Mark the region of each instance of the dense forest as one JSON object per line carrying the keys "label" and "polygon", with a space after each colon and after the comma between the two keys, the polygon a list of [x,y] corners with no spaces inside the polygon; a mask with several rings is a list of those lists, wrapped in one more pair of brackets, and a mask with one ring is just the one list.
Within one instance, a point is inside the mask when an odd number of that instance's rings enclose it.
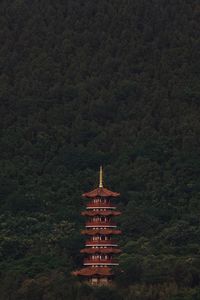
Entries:
{"label": "dense forest", "polygon": [[[1,0],[0,7],[0,219],[0,300],[187,300],[200,299],[200,104],[200,83],[199,79],[200,61],[200,35],[199,27],[200,5],[197,1],[183,0]],[[83,246],[84,238],[79,231],[84,225],[84,218],[79,215],[86,202],[80,195],[96,186],[98,181],[98,169],[101,162],[104,166],[106,186],[122,194],[117,203],[123,214],[117,219],[123,232],[119,242],[123,252],[120,256],[120,265],[113,287],[90,288],[71,275],[71,271],[80,267],[83,261],[79,251]]]}

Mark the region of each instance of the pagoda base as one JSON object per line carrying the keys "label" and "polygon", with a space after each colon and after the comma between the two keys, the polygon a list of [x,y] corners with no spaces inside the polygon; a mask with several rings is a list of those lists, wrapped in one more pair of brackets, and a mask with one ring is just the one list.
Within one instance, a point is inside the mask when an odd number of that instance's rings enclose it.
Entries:
{"label": "pagoda base", "polygon": [[112,284],[113,273],[110,267],[103,267],[97,266],[99,267],[92,267],[91,266],[83,268],[80,270],[72,272],[73,275],[80,276],[84,278],[84,282],[88,284],[93,286],[110,285]]}
{"label": "pagoda base", "polygon": [[89,266],[84,268],[83,268],[77,271],[73,271],[72,274],[78,276],[95,277],[109,277],[113,275],[111,268],[106,266],[105,267],[95,266]]}

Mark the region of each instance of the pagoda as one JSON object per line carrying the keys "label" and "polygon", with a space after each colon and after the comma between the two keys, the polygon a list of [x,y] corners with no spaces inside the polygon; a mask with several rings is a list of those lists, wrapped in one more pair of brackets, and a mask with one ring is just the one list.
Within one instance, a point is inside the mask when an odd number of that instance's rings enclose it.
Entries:
{"label": "pagoda", "polygon": [[116,205],[112,203],[112,199],[119,196],[120,194],[109,190],[103,187],[103,174],[102,167],[100,167],[99,187],[89,192],[83,194],[82,196],[88,198],[89,202],[87,203],[86,210],[81,213],[83,216],[87,217],[84,230],[82,230],[82,234],[87,235],[87,239],[85,243],[85,248],[80,251],[86,256],[83,263],[84,267],[77,271],[73,272],[74,275],[83,276],[89,284],[96,285],[107,285],[111,283],[114,275],[112,267],[114,266],[118,266],[118,262],[116,257],[121,251],[118,246],[117,240],[112,237],[122,233],[117,227],[117,224],[113,221],[113,217],[118,216],[122,213],[117,210]]}

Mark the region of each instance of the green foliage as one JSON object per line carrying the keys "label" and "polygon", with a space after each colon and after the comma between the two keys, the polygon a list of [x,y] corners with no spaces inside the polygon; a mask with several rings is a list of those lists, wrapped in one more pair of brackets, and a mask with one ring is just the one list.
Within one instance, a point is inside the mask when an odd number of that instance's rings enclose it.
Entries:
{"label": "green foliage", "polygon": [[[59,299],[88,300],[119,299],[158,300],[199,299],[200,267],[199,253],[200,245],[200,200],[200,168],[199,151],[200,145],[199,68],[199,5],[193,1],[172,1],[156,0],[152,1],[102,0],[70,0],[44,1],[2,0],[0,4],[0,154],[0,300],[40,299],[44,300]],[[79,232],[85,221],[79,214],[86,202],[79,195],[97,185],[97,168],[103,163],[105,167],[105,184],[122,194],[119,205],[124,214],[118,219],[123,232],[119,241],[123,250],[120,260],[120,269],[116,270],[116,287],[93,289],[71,277],[71,271],[81,266],[83,257],[78,253],[84,242]]]}

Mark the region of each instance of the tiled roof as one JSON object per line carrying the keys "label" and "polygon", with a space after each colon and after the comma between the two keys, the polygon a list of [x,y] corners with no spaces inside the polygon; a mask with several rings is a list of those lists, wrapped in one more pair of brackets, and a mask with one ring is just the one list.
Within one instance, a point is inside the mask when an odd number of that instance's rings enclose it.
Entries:
{"label": "tiled roof", "polygon": [[115,247],[99,248],[101,247],[96,248],[88,247],[90,248],[85,248],[80,251],[82,253],[92,254],[95,253],[102,253],[106,254],[115,253],[117,254],[122,252],[121,250]]}
{"label": "tiled roof", "polygon": [[99,187],[89,192],[82,194],[83,197],[92,198],[99,197],[97,196],[104,197],[116,197],[120,196],[120,194],[116,192],[113,192],[103,187]]}
{"label": "tiled roof", "polygon": [[121,234],[121,230],[113,229],[104,229],[98,228],[100,229],[86,229],[81,231],[82,234],[92,235],[99,234]]}
{"label": "tiled roof", "polygon": [[92,276],[96,275],[111,276],[113,275],[111,268],[107,267],[85,267],[87,268],[83,268],[80,270],[76,271],[72,273],[73,275],[82,276]]}
{"label": "tiled roof", "polygon": [[100,215],[107,216],[111,215],[113,216],[117,216],[121,215],[121,212],[117,211],[109,210],[111,211],[107,210],[103,211],[104,210],[97,210],[95,211],[85,211],[81,213],[81,215],[86,216],[91,216]]}

